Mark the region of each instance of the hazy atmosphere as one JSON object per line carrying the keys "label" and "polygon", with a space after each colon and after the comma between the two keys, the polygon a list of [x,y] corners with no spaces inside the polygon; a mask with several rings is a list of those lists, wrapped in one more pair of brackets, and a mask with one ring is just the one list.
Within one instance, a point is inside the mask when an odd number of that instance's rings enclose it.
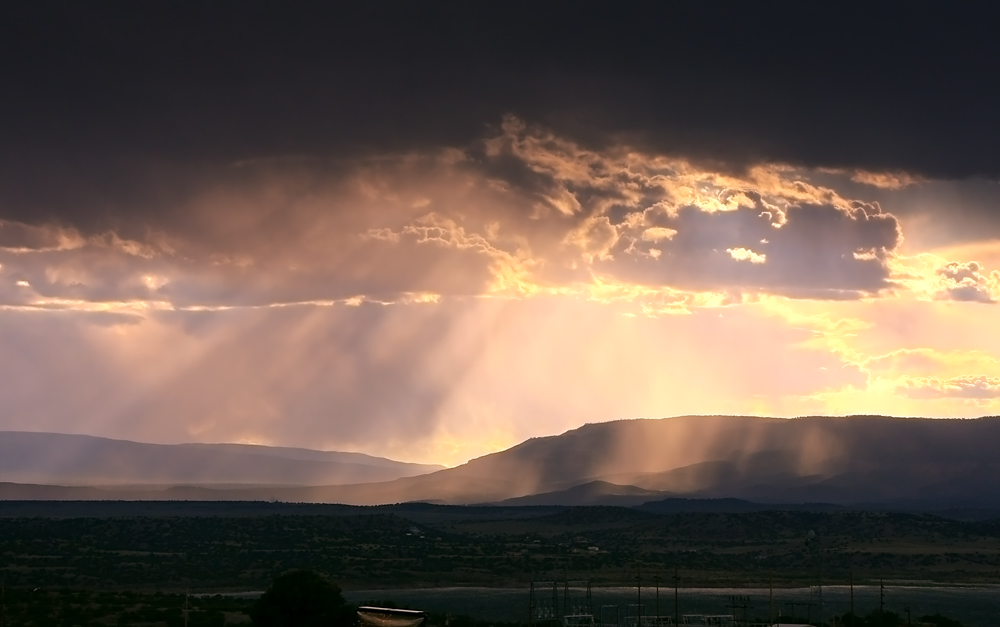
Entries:
{"label": "hazy atmosphere", "polygon": [[4,87],[0,110],[0,430],[77,433],[163,444],[235,442],[367,453],[402,461],[453,466],[532,438],[614,419],[695,414],[975,417],[1000,413],[1000,335],[995,331],[1000,297],[1000,132],[995,111],[998,65],[991,20],[972,13],[942,23],[929,7],[887,5],[860,14],[832,13],[818,23],[803,4],[763,13],[743,5],[595,6],[585,15],[551,4],[437,7],[370,3],[347,9],[161,5],[73,6],[54,15],[34,4],[0,8]]}
{"label": "hazy atmosphere", "polygon": [[1000,10],[992,3],[417,1],[314,2],[9,0],[0,4],[0,627],[996,627],[1000,595]]}

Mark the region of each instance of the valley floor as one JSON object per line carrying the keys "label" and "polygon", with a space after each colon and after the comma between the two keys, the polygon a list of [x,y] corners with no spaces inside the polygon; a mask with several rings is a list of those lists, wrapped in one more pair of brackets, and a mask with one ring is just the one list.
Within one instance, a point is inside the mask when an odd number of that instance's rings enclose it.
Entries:
{"label": "valley floor", "polygon": [[[138,504],[129,507],[101,503],[34,505],[0,502],[0,575],[8,591],[61,591],[65,594],[181,594],[188,590],[210,594],[265,589],[274,576],[293,568],[311,568],[340,583],[351,599],[360,591],[434,589],[471,586],[526,589],[532,581],[561,581],[589,582],[596,588],[633,588],[639,575],[649,596],[657,582],[664,596],[676,578],[682,588],[715,587],[805,589],[855,584],[859,586],[917,584],[993,586],[1000,584],[1000,521],[964,522],[917,514],[858,512],[758,512],[738,514],[681,513],[662,515],[615,507],[454,507],[417,504],[365,508],[276,504]],[[217,608],[203,611],[237,611]]]}

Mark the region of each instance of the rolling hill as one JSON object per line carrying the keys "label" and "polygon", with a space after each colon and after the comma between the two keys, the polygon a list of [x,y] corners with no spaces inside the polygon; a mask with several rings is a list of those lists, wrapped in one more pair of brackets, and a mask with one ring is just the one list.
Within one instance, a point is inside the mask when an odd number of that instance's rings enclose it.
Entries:
{"label": "rolling hill", "polygon": [[170,445],[150,444],[80,435],[0,431],[0,481],[9,483],[56,484],[67,486],[170,486],[179,484],[242,486],[255,485],[327,485],[391,480],[439,470],[441,466],[404,463],[357,453],[329,452],[304,449],[235,444],[184,444]]}

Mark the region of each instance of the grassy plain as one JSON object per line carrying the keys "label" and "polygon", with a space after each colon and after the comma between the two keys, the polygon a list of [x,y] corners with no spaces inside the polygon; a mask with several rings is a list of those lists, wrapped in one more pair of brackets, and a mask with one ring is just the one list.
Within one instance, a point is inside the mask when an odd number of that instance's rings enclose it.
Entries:
{"label": "grassy plain", "polygon": [[595,585],[628,585],[636,569],[672,576],[676,569],[684,585],[760,585],[772,578],[779,585],[810,585],[822,578],[827,584],[880,579],[970,583],[1000,583],[1000,521],[965,522],[918,514],[858,512],[821,513],[776,511],[735,514],[688,513],[661,515],[614,507],[534,508],[449,507],[419,504],[368,508],[283,506],[246,513],[223,502],[194,512],[147,505],[143,515],[98,517],[92,509],[83,517],[73,517],[69,507],[59,516],[4,517],[0,505],[0,576],[8,587],[150,592],[262,590],[274,576],[291,568],[314,568],[347,588],[446,586],[521,586],[535,578],[589,580]]}
{"label": "grassy plain", "polygon": [[349,590],[446,586],[521,587],[534,580],[588,580],[595,586],[634,585],[636,569],[667,583],[676,572],[682,586],[799,586],[873,581],[961,583],[1000,583],[1000,521],[965,522],[920,514],[857,512],[650,513],[616,507],[453,507],[419,504],[364,508],[320,505],[205,503],[0,503],[0,576],[5,588],[6,625],[181,625],[185,593],[191,591],[189,626],[240,624],[252,600],[210,595],[265,589],[274,576],[295,568],[315,569]]}

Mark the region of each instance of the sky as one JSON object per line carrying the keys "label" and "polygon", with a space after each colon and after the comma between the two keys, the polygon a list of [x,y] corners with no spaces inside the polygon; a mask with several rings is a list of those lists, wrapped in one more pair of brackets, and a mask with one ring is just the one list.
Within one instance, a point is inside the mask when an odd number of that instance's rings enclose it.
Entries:
{"label": "sky", "polygon": [[974,416],[1000,414],[1000,125],[995,114],[1000,58],[990,6],[808,4],[676,3],[378,3],[291,6],[251,2],[79,4],[24,2],[0,8],[0,73],[0,429],[92,434],[151,442],[243,442],[363,452],[402,460],[454,465],[532,438],[607,420],[692,414]]}

